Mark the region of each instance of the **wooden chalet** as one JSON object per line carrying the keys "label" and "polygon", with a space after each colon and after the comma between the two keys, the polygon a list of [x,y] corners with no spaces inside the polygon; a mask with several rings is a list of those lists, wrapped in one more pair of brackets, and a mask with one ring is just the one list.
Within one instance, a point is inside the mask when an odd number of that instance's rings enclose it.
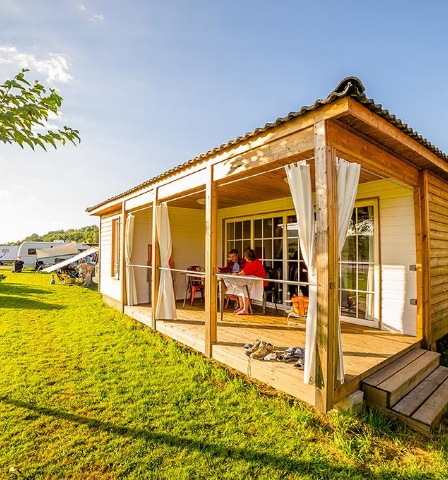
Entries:
{"label": "wooden chalet", "polygon": [[[355,392],[364,391],[364,400],[390,413],[400,402],[407,407],[395,413],[420,431],[430,431],[441,418],[446,407],[440,400],[448,378],[435,353],[435,342],[448,333],[448,241],[448,169],[447,156],[380,105],[367,98],[361,81],[353,76],[345,79],[325,98],[240,137],[86,210],[100,219],[100,292],[109,304],[158,331],[261,382],[301,399],[326,412]],[[284,167],[301,162],[310,167],[315,217],[315,259],[317,292],[316,355],[316,381],[304,384],[303,371],[283,362],[252,360],[243,353],[243,345],[258,338],[273,343],[277,350],[306,345],[306,320],[287,318],[290,295],[310,287],[298,235],[298,219]],[[265,314],[255,300],[251,316],[237,317],[229,308],[220,313],[218,266],[224,264],[229,250],[236,247],[241,253],[247,247],[255,248],[265,265],[281,271],[274,304],[269,297]],[[348,234],[340,256],[338,247],[337,159],[360,165],[360,174]],[[205,266],[205,297],[183,307],[187,279],[186,270],[191,265]],[[172,250],[170,265],[162,265],[156,211],[162,203],[168,205]],[[161,295],[160,280],[168,269],[171,274],[176,304],[173,315],[157,318],[156,307]],[[344,366],[344,382],[337,379],[339,324]],[[432,417],[412,417],[428,400],[432,407]],[[419,390],[421,403],[411,406]]]}

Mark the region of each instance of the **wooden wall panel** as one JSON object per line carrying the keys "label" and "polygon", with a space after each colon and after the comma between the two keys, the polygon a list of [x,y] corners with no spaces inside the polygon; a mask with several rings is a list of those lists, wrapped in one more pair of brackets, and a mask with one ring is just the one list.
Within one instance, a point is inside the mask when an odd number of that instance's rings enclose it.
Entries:
{"label": "wooden wall panel", "polygon": [[427,186],[428,196],[427,201],[429,230],[428,233],[429,257],[428,261],[429,275],[429,319],[428,342],[430,346],[438,339],[448,334],[448,289],[447,285],[448,277],[448,184],[437,178],[432,174],[427,172],[425,176]]}

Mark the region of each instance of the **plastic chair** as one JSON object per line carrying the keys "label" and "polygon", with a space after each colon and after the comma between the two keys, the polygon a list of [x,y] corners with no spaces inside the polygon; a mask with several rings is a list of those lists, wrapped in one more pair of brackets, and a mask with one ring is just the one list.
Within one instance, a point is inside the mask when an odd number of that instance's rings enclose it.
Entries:
{"label": "plastic chair", "polygon": [[309,297],[306,297],[302,295],[291,298],[292,306],[291,310],[287,312],[287,323],[293,323],[295,322],[290,321],[290,317],[297,318],[306,319],[307,315],[309,301]]}
{"label": "plastic chair", "polygon": [[[279,285],[277,282],[269,282],[268,286],[264,287],[263,296],[263,304],[262,302],[263,314],[267,313],[266,312],[266,305],[267,299],[270,295],[272,303],[274,303],[276,315],[277,313],[277,301]],[[280,269],[276,269],[265,267],[266,272],[269,279],[281,279],[282,273]]]}
{"label": "plastic chair", "polygon": [[[186,290],[183,305],[184,309],[187,297],[188,295],[190,299],[190,305],[193,305],[194,299],[197,292],[200,292],[202,300],[204,303],[205,281],[204,276],[195,276],[191,274],[187,274],[187,286]],[[205,268],[201,266],[195,265],[194,266],[190,266],[186,269],[191,272],[205,272]]]}

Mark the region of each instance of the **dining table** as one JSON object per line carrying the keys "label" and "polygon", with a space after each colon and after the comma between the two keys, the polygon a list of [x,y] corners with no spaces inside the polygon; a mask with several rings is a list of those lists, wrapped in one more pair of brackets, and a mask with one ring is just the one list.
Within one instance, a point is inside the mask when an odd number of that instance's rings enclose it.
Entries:
{"label": "dining table", "polygon": [[244,276],[236,274],[218,274],[219,286],[220,310],[220,319],[222,322],[224,310],[224,301],[227,288],[231,286],[240,287],[245,287],[249,301],[250,306],[253,299],[260,301],[263,299],[263,283],[265,279],[254,276]]}

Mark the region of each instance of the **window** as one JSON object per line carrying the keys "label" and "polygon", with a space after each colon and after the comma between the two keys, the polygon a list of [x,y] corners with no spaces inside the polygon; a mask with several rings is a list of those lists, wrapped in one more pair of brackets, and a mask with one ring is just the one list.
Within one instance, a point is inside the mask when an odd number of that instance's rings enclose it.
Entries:
{"label": "window", "polygon": [[226,239],[227,253],[232,249],[236,249],[242,254],[247,248],[251,248],[251,220],[245,220],[243,221],[239,221],[231,222],[227,223],[226,233],[227,235]]}
{"label": "window", "polygon": [[376,230],[377,220],[377,200],[368,202],[360,202],[355,205],[350,223],[347,237],[340,257],[340,301],[341,315],[345,316],[358,321],[357,323],[367,324],[378,323],[375,313],[377,300],[376,287],[378,281],[377,238]]}
{"label": "window", "polygon": [[[287,213],[273,216],[262,215],[240,220],[226,220],[226,246],[227,252],[234,247],[242,254],[248,248],[253,248],[266,267],[272,268],[281,272],[281,278],[287,280],[308,282],[308,277],[306,267],[299,252],[299,246],[296,216]],[[298,293],[298,285],[291,285],[286,288],[284,284],[279,283],[277,294],[277,303],[284,303],[288,296]],[[301,288],[305,296],[309,293],[306,286]]]}
{"label": "window", "polygon": [[[340,314],[352,322],[372,326],[378,326],[379,257],[377,225],[378,199],[372,199],[367,201],[357,202],[354,207],[347,237],[341,255],[339,264],[340,274]],[[294,282],[308,282],[308,271],[301,254],[298,236],[297,216],[291,212],[278,215],[262,215],[236,220],[230,219],[226,221],[226,243],[227,252],[234,247],[242,254],[246,248],[253,248],[266,267],[278,269],[282,272],[282,279]],[[284,303],[290,297],[298,293],[299,288],[305,296],[308,296],[308,286],[287,285],[279,284],[278,303]]]}
{"label": "window", "polygon": [[111,263],[111,276],[117,279],[121,278],[120,277],[120,256],[121,246],[120,248],[121,240],[121,221],[120,217],[119,217],[112,220],[112,243],[111,250],[112,254]]}

